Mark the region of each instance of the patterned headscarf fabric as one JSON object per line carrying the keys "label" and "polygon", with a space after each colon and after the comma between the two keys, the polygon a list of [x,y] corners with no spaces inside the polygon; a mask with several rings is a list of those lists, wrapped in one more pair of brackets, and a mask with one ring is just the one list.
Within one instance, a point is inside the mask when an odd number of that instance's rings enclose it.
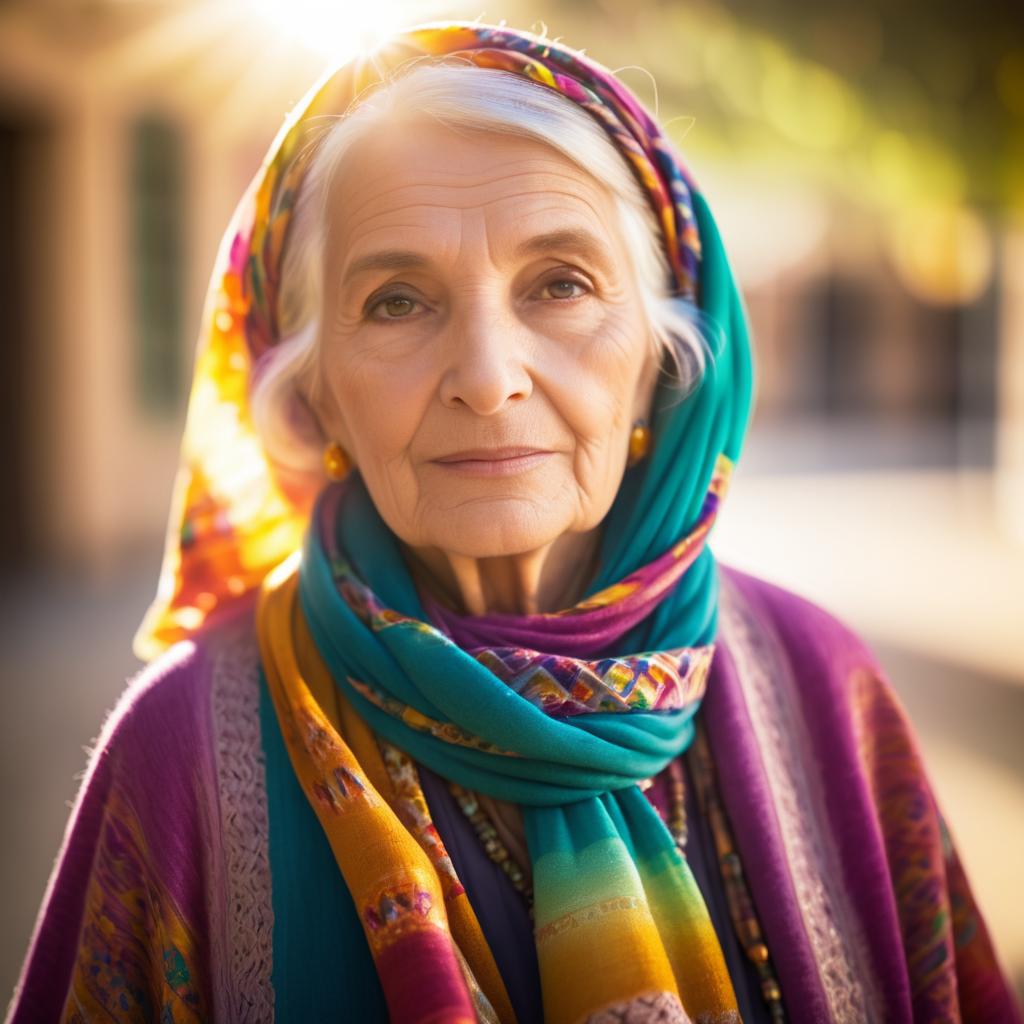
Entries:
{"label": "patterned headscarf fabric", "polygon": [[[738,1019],[732,986],[703,899],[667,827],[637,787],[687,748],[710,660],[717,621],[717,574],[705,540],[745,432],[751,397],[750,349],[745,314],[713,219],[690,174],[641,105],[604,67],[561,45],[502,27],[458,23],[415,28],[329,76],[290,117],[238,211],[224,243],[206,311],[160,594],[136,640],[140,654],[151,654],[192,631],[263,582],[258,625],[264,674],[297,777],[323,826],[357,907],[393,1015],[404,1020],[510,1019],[507,997],[471,910],[447,899],[439,866],[409,842],[410,829],[380,797],[351,744],[368,730],[457,783],[522,804],[535,883],[538,951],[547,1020],[577,1022],[611,1007],[628,1014],[646,1004],[667,1019],[726,1022]],[[323,116],[344,114],[365,88],[412,58],[453,56],[482,67],[519,74],[577,104],[596,120],[632,169],[657,218],[674,300],[700,313],[710,349],[699,383],[687,395],[661,381],[652,410],[653,454],[626,474],[602,530],[599,569],[579,606],[553,615],[484,618],[430,623],[397,546],[357,473],[322,494],[306,537],[299,573],[267,573],[299,549],[317,496],[288,489],[275,475],[254,431],[248,401],[254,365],[280,339],[278,301],[288,228]],[[328,677],[353,720],[344,737],[317,710],[301,671]],[[586,950],[587,984],[569,982]]]}
{"label": "patterned headscarf fabric", "polygon": [[[555,90],[585,109],[602,125],[635,172],[661,227],[673,292],[682,303],[716,313],[719,335],[706,338],[712,347],[703,385],[681,406],[675,394],[664,394],[653,414],[654,450],[644,473],[628,473],[605,524],[599,573],[591,585],[594,593],[665,552],[696,519],[720,454],[735,461],[740,451],[751,404],[751,371],[743,303],[728,271],[719,282],[700,275],[703,248],[721,245],[714,223],[687,168],[636,98],[606,70],[576,51],[530,34],[481,24],[448,23],[409,30],[384,44],[370,59],[354,61],[326,76],[291,112],[237,208],[220,247],[205,306],[157,596],[135,637],[135,652],[147,661],[256,589],[268,572],[299,547],[316,494],[277,477],[258,439],[251,415],[250,393],[256,361],[279,340],[277,306],[283,253],[295,199],[312,151],[308,143],[322,128],[321,118],[345,112],[361,92],[410,58],[456,55],[479,66],[515,72]],[[662,616],[678,615],[681,608],[703,623],[703,640],[713,636],[716,605],[711,553],[703,554]],[[635,648],[645,646],[643,626],[629,639]],[[671,472],[679,464],[689,467],[686,473]]]}

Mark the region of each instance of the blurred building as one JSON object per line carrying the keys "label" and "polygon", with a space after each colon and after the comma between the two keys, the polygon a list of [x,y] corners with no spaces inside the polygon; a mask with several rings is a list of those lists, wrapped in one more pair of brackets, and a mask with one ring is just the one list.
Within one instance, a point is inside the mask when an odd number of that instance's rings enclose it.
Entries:
{"label": "blurred building", "polygon": [[[284,43],[239,3],[128,3],[123,0],[9,0],[0,9],[0,134],[3,155],[5,347],[4,439],[11,482],[0,541],[7,565],[48,557],[99,566],[117,558],[132,540],[148,544],[165,510],[205,282],[231,209],[290,105],[307,89],[318,69],[308,50]],[[729,88],[725,98],[708,68],[660,66],[649,25],[637,20],[627,56],[640,55],[683,116],[701,111],[683,146],[715,203],[748,300],[759,348],[758,469],[976,469],[986,475],[1003,529],[1024,536],[1024,256],[1022,213],[992,203],[976,204],[956,180],[966,174],[939,148],[921,153],[912,136],[872,119],[864,99],[820,65],[766,47],[763,36],[707,4],[672,6],[672,21],[691,52],[711,53]],[[852,173],[839,182],[820,151],[859,140],[871,159],[856,173],[878,177],[859,193]],[[759,152],[730,151],[724,118],[757,117],[775,133]],[[576,24],[571,3],[558,21],[610,60],[622,47],[609,30]],[[951,184],[927,186],[920,168],[944,165]],[[756,57],[762,65],[760,79],[740,73]],[[777,168],[766,162],[772,152],[786,157]],[[643,94],[646,82],[624,75]]]}

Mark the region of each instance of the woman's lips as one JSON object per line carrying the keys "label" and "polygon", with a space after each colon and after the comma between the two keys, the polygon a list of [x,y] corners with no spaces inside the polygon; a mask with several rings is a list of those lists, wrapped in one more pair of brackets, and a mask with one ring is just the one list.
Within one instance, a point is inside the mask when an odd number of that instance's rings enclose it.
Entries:
{"label": "woman's lips", "polygon": [[496,449],[491,451],[477,450],[458,453],[432,461],[442,468],[458,475],[480,477],[506,476],[524,472],[541,464],[554,452],[546,450],[522,449]]}

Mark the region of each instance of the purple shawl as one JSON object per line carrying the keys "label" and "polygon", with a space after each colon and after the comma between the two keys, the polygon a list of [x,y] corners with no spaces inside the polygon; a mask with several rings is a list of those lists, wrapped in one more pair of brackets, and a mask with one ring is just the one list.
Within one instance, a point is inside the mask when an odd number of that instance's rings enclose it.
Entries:
{"label": "purple shawl", "polygon": [[[788,1017],[795,1022],[1021,1022],[1021,1018],[930,788],[911,729],[879,666],[861,641],[827,613],[789,592],[723,567],[719,635],[703,711],[723,799],[777,973]],[[14,998],[11,1022],[60,1020],[269,1021],[273,1019],[271,884],[263,752],[260,742],[258,660],[251,606],[170,651],[135,678],[106,723],[75,803]]]}

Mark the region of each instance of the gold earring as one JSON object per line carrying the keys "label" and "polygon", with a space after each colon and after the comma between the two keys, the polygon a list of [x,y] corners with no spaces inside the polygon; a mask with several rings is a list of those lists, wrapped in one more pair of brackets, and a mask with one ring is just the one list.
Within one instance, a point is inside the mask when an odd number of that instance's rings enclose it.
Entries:
{"label": "gold earring", "polygon": [[331,442],[325,449],[323,457],[325,471],[328,477],[334,480],[341,480],[346,476],[351,466],[348,456],[337,442]]}
{"label": "gold earring", "polygon": [[651,432],[644,419],[639,419],[634,423],[629,440],[629,450],[628,465],[632,466],[643,459],[649,452],[651,444]]}

